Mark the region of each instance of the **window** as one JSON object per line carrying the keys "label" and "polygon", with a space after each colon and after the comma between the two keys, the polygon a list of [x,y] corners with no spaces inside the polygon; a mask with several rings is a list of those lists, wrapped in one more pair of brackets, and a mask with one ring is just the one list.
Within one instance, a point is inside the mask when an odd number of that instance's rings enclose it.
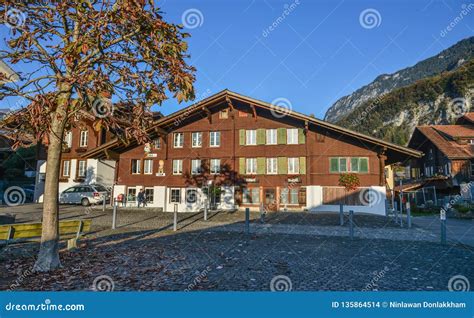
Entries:
{"label": "window", "polygon": [[88,131],[86,130],[82,130],[80,133],[80,147],[87,147],[88,143]]}
{"label": "window", "polygon": [[153,203],[154,201],[154,189],[152,188],[145,188],[145,195],[146,203]]}
{"label": "window", "polygon": [[212,131],[214,132],[210,132],[210,147],[219,147],[220,145],[220,132],[218,131]]}
{"label": "window", "polygon": [[298,129],[296,128],[290,128],[292,129],[287,129],[287,144],[298,144]]}
{"label": "window", "polygon": [[222,109],[219,113],[219,118],[222,119],[228,119],[229,109],[224,109],[223,111]]}
{"label": "window", "polygon": [[299,192],[297,188],[293,188],[287,189],[289,188],[283,188],[281,192],[281,203],[284,204],[293,204],[291,205],[299,204]]}
{"label": "window", "polygon": [[134,174],[140,174],[141,172],[141,160],[137,159],[132,159],[131,162],[131,173]]}
{"label": "window", "polygon": [[277,171],[278,162],[277,164],[277,158],[267,158],[266,162],[266,166],[267,174],[275,174],[279,173]]}
{"label": "window", "polygon": [[239,117],[248,117],[248,113],[244,112],[239,110],[238,113]]}
{"label": "window", "polygon": [[151,159],[145,159],[144,162],[144,174],[152,174],[153,170],[153,160]]}
{"label": "window", "polygon": [[170,203],[180,203],[181,201],[181,189],[174,188],[176,189],[170,189]]}
{"label": "window", "polygon": [[202,133],[200,132],[193,132],[192,135],[192,147],[202,147]]}
{"label": "window", "polygon": [[257,159],[255,158],[247,158],[246,161],[246,174],[256,174],[257,170]]}
{"label": "window", "polygon": [[64,138],[64,143],[66,144],[67,148],[71,148],[72,146],[72,131],[69,131],[65,133]]}
{"label": "window", "polygon": [[154,149],[160,149],[161,147],[161,138],[157,137],[159,138],[157,138],[153,140]]}
{"label": "window", "polygon": [[78,162],[78,171],[77,176],[80,177],[85,177],[86,175],[86,162],[85,160],[81,160],[79,161]]}
{"label": "window", "polygon": [[174,148],[182,148],[184,144],[184,133],[174,133]]}
{"label": "window", "polygon": [[182,167],[183,163],[182,160],[178,159],[179,160],[173,160],[173,173],[174,175],[178,175],[182,174]]}
{"label": "window", "polygon": [[288,158],[288,174],[299,174],[299,158]]}
{"label": "window", "polygon": [[63,160],[62,175],[62,176],[67,177],[71,176],[70,175],[70,162],[69,160],[65,160],[64,162]]}
{"label": "window", "polygon": [[243,188],[242,192],[243,196],[242,197],[243,203],[250,204],[258,204],[260,201],[260,189],[258,188]]}
{"label": "window", "polygon": [[220,159],[211,159],[210,162],[210,173],[213,174],[219,174],[220,172]]}
{"label": "window", "polygon": [[201,160],[199,159],[193,159],[191,162],[191,174],[200,174],[201,172]]}
{"label": "window", "polygon": [[330,172],[335,173],[345,172],[362,173],[368,173],[368,158],[364,157],[334,157],[330,159]]}
{"label": "window", "polygon": [[127,202],[135,202],[136,200],[136,195],[137,189],[135,188],[128,188],[127,191]]}
{"label": "window", "polygon": [[269,145],[276,145],[277,143],[277,130],[275,129],[267,129],[266,132],[266,144]]}
{"label": "window", "polygon": [[246,130],[246,145],[256,145],[256,130]]}

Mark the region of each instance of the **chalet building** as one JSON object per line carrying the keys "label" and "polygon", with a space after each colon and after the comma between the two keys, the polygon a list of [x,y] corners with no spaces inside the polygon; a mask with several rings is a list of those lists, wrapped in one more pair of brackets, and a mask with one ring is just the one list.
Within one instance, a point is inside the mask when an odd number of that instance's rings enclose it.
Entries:
{"label": "chalet building", "polygon": [[439,125],[417,126],[409,142],[408,146],[419,150],[425,154],[422,158],[412,159],[410,165],[410,178],[417,180],[424,180],[423,185],[429,183],[440,189],[458,188],[461,183],[474,180],[474,113],[468,113],[460,118],[455,125]]}
{"label": "chalet building", "polygon": [[[72,186],[82,184],[101,184],[107,188],[111,189],[114,183],[116,161],[104,159],[82,158],[81,155],[113,139],[114,135],[110,132],[104,129],[97,131],[92,127],[93,117],[74,124],[75,125],[64,133],[64,139],[63,148],[61,156],[61,166],[59,184],[59,193]],[[43,202],[44,184],[46,169],[46,157],[42,160],[38,160],[37,165],[37,172],[35,190],[35,202]],[[161,113],[157,112],[153,114],[154,120],[162,117]]]}
{"label": "chalet building", "polygon": [[[285,210],[338,211],[338,203],[344,203],[355,211],[379,214],[385,214],[384,204],[386,195],[384,169],[386,165],[421,157],[421,152],[373,138],[314,118],[229,91],[225,90],[193,105],[160,119],[148,130],[152,143],[138,146],[133,140],[123,143],[116,138],[81,155],[82,160],[113,160],[117,162],[113,193],[114,198],[123,193],[127,199],[126,204],[135,206],[137,193],[144,188],[148,207],[157,207],[169,212],[175,209],[181,212],[202,210],[205,204],[210,204],[212,208],[226,210],[249,208],[256,210],[262,206],[268,211]],[[353,172],[359,176],[361,188],[348,196],[338,184],[340,173]]]}

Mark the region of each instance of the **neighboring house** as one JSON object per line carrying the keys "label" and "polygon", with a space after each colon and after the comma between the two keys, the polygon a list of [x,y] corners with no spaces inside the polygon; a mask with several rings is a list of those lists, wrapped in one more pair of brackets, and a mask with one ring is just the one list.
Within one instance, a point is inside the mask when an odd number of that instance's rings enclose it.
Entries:
{"label": "neighboring house", "polygon": [[458,192],[461,183],[474,180],[474,126],[472,121],[474,113],[468,113],[457,121],[456,125],[439,125],[417,126],[409,142],[408,146],[421,151],[425,154],[422,158],[410,161],[410,178],[416,180],[422,180],[425,182],[420,184],[425,186],[428,182],[441,190],[453,191]]}
{"label": "neighboring house", "polygon": [[[230,210],[248,208],[258,210],[262,204],[266,211],[283,210],[338,211],[340,202],[357,212],[365,212],[384,215],[386,194],[384,170],[386,165],[421,157],[421,152],[373,138],[314,118],[229,91],[225,90],[159,120],[147,131],[153,140],[151,144],[139,145],[132,139],[124,143],[116,139],[82,154],[82,158],[90,158],[114,160],[118,162],[113,193],[114,198],[123,193],[128,199],[128,205],[136,205],[136,195],[143,188],[148,200],[148,206],[161,208],[165,211],[200,211],[208,201],[215,209]],[[348,196],[338,184],[340,173],[351,172],[358,174],[362,187]]]}

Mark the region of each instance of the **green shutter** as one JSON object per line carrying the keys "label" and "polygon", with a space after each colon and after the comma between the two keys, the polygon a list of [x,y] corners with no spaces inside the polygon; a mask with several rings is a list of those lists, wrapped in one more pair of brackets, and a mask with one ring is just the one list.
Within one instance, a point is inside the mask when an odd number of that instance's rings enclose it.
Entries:
{"label": "green shutter", "polygon": [[241,146],[245,145],[246,138],[245,131],[244,129],[240,129],[239,132],[239,143]]}
{"label": "green shutter", "polygon": [[306,157],[300,157],[299,162],[300,174],[306,174]]}
{"label": "green shutter", "polygon": [[339,158],[335,157],[337,158],[330,158],[330,172],[339,172]]}
{"label": "green shutter", "polygon": [[304,131],[304,129],[300,128],[298,130],[298,140],[299,144],[305,144],[305,136],[306,138]]}
{"label": "green shutter", "polygon": [[278,157],[278,173],[281,174],[287,174],[288,165],[288,161],[287,157]]}
{"label": "green shutter", "polygon": [[278,128],[277,131],[277,143],[280,144],[286,144],[287,142],[287,135],[286,128]]}
{"label": "green shutter", "polygon": [[359,158],[359,172],[363,173],[367,173],[368,171],[368,158]]}
{"label": "green shutter", "polygon": [[261,175],[265,174],[265,168],[266,164],[265,159],[264,157],[258,157],[257,160],[257,174]]}
{"label": "green shutter", "polygon": [[246,163],[245,158],[239,158],[239,174],[244,175],[246,171]]}
{"label": "green shutter", "polygon": [[257,145],[264,145],[266,142],[266,130],[264,129],[257,129]]}

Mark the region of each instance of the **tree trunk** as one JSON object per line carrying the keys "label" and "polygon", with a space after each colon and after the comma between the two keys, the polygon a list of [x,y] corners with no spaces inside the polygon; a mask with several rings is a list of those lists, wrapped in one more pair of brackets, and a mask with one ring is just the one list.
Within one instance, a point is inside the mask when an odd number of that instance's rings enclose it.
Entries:
{"label": "tree trunk", "polygon": [[59,209],[58,205],[59,193],[59,179],[63,138],[63,134],[66,121],[66,106],[70,95],[62,94],[62,97],[58,99],[58,106],[55,112],[52,116],[51,129],[49,136],[49,140],[47,156],[43,209],[42,232],[40,249],[37,260],[34,266],[34,271],[46,272],[57,268],[61,266],[59,258]]}

